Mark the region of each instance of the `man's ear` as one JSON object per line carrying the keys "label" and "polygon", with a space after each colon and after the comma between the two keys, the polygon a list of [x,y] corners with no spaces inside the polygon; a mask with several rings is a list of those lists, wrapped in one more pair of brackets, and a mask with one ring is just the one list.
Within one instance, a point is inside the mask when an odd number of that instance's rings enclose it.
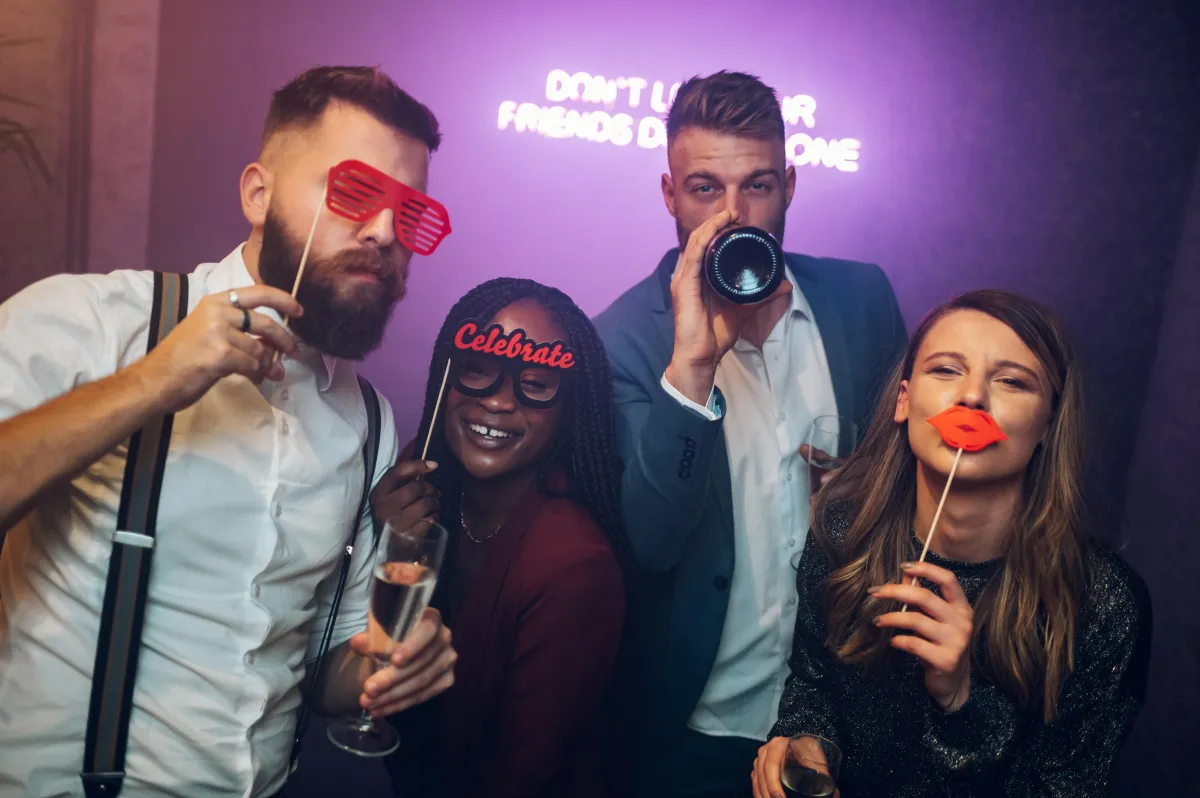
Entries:
{"label": "man's ear", "polygon": [[257,161],[246,166],[241,175],[240,182],[240,196],[244,216],[252,227],[260,228],[265,224],[273,185],[273,174],[261,163]]}
{"label": "man's ear", "polygon": [[676,206],[674,189],[671,177],[669,173],[663,173],[661,176],[661,189],[664,201],[668,211],[672,217],[677,218],[676,211]]}

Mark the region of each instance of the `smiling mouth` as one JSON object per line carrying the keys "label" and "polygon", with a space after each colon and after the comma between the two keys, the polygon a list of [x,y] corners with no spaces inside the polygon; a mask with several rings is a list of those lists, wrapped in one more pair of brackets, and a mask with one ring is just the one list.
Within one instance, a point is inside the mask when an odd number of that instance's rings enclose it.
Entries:
{"label": "smiling mouth", "polygon": [[491,438],[502,439],[510,439],[517,436],[513,433],[507,432],[481,425],[468,422],[467,425],[469,429],[477,434]]}
{"label": "smiling mouth", "polygon": [[463,424],[467,431],[466,438],[471,444],[480,449],[493,450],[505,448],[513,445],[522,437],[521,433],[502,430],[492,427],[463,420]]}

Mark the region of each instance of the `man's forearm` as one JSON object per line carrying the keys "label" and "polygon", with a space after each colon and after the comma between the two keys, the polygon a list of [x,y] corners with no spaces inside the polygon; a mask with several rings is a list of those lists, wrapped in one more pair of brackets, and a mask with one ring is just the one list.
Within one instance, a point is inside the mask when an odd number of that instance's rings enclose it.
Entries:
{"label": "man's forearm", "polygon": [[365,681],[374,671],[374,665],[369,659],[353,652],[348,641],[328,651],[322,671],[318,678],[312,699],[312,709],[319,714],[329,716],[349,714],[362,710],[360,699]]}
{"label": "man's forearm", "polygon": [[702,406],[706,404],[715,383],[716,368],[712,365],[695,365],[684,362],[679,364],[673,359],[668,364],[664,374],[667,380],[674,388],[691,401]]}
{"label": "man's forearm", "polygon": [[718,446],[722,424],[719,419],[709,420],[661,389],[636,440],[634,452],[627,459],[622,481],[621,505],[635,559],[640,567],[655,572],[665,572],[675,567],[704,510],[708,488],[708,478],[714,456],[724,456],[724,448]]}
{"label": "man's forearm", "polygon": [[80,387],[27,412],[0,423],[0,529],[6,529],[22,517],[36,497],[48,486],[73,477],[129,436],[162,410],[164,400],[132,366],[104,379]]}

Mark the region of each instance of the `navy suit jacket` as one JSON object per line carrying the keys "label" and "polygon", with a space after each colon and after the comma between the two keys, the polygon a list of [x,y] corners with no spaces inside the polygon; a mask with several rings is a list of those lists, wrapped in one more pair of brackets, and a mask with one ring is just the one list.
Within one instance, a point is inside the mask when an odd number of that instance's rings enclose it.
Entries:
{"label": "navy suit jacket", "polygon": [[[709,677],[723,629],[734,562],[731,478],[722,421],[710,422],[663,391],[660,381],[672,355],[674,337],[669,282],[679,251],[668,251],[653,274],[628,290],[594,320],[606,347],[613,372],[619,450],[623,460],[622,512],[638,568],[630,581],[628,624],[633,695],[643,746],[667,744],[683,731]],[[907,334],[890,282],[875,264],[786,254],[795,284],[811,307],[824,344],[839,415],[854,418],[864,430],[883,382],[906,346]]]}

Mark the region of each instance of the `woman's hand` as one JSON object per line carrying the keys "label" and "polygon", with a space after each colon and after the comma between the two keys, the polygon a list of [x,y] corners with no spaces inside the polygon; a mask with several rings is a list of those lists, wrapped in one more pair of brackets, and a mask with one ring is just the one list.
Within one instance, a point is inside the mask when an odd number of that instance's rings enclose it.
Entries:
{"label": "woman's hand", "polygon": [[418,460],[397,462],[381,477],[371,493],[370,500],[374,514],[381,524],[389,522],[401,529],[407,529],[425,519],[437,521],[440,513],[440,498],[437,489],[423,478],[437,467],[436,463]]}
{"label": "woman's hand", "polygon": [[[954,712],[966,702],[970,691],[970,645],[973,628],[973,610],[953,573],[930,563],[904,563],[905,576],[914,577],[914,584],[891,584],[872,587],[867,591],[876,598],[891,600],[910,606],[908,612],[890,612],[875,618],[878,627],[903,630],[912,634],[897,634],[890,641],[891,647],[916,655],[924,667],[926,688],[933,699],[944,712]],[[916,583],[917,578],[928,580],[941,588],[942,598]]]}
{"label": "woman's hand", "polygon": [[752,772],[753,798],[785,798],[781,780],[782,769],[788,748],[789,739],[785,737],[775,737],[759,748]]}
{"label": "woman's hand", "polygon": [[[830,775],[824,749],[815,737],[798,737],[794,738],[776,737],[761,747],[755,760],[752,774],[753,798],[785,798],[782,777],[783,768],[787,762],[790,748],[793,763]],[[833,798],[837,798],[840,794],[836,789]]]}

